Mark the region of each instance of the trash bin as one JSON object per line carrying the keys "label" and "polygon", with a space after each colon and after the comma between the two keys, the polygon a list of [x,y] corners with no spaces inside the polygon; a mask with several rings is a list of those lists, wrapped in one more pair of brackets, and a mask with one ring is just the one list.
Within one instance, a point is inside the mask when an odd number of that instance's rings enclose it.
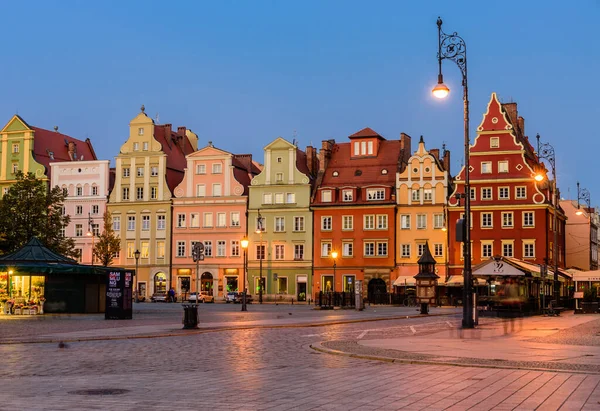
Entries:
{"label": "trash bin", "polygon": [[183,329],[194,329],[198,328],[199,319],[198,312],[198,304],[182,304],[184,310],[182,324],[183,322]]}

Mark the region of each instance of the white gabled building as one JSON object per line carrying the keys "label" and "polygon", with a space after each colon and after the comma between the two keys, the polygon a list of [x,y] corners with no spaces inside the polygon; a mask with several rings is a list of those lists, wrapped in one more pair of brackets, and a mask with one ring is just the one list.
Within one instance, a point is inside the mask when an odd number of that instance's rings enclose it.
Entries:
{"label": "white gabled building", "polygon": [[85,264],[92,264],[92,247],[103,227],[103,216],[106,209],[110,187],[110,160],[95,160],[91,161],[50,162],[51,171],[51,187],[58,186],[66,190],[68,194],[65,200],[64,211],[72,218],[65,231],[65,236],[74,238],[77,250],[79,250],[79,261]]}

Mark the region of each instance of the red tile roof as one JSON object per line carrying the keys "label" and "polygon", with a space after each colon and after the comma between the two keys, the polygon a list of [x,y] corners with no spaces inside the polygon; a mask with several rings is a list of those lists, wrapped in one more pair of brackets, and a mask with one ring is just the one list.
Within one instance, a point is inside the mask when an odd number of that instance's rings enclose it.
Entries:
{"label": "red tile roof", "polygon": [[[395,178],[400,152],[400,142],[396,140],[391,141],[383,140],[380,144],[377,156],[361,157],[351,158],[351,143],[337,143],[333,145],[333,150],[322,181],[322,186],[354,186],[359,187],[374,184],[395,185]],[[335,170],[339,173],[337,177],[332,176]],[[383,169],[387,169],[387,174],[382,174]],[[356,175],[356,170],[360,170],[360,175]]]}
{"label": "red tile roof", "polygon": [[[52,131],[32,126],[28,126],[34,131],[34,157],[36,161],[44,166],[46,170],[46,174],[50,180],[51,167],[49,166],[50,162],[86,160],[98,160],[89,139],[82,141],[56,131]],[[70,157],[68,147],[71,142],[75,144],[75,154],[73,158]],[[19,117],[20,121],[26,122]]]}
{"label": "red tile roof", "polygon": [[356,133],[353,134],[349,136],[349,138],[368,137],[376,137],[383,138],[383,137],[369,127],[366,127]]}
{"label": "red tile roof", "polygon": [[166,175],[168,188],[173,192],[176,186],[183,180],[184,174],[184,170],[187,165],[186,156],[195,151],[188,138],[184,133],[173,132],[170,124],[164,125],[154,125],[154,137],[162,146],[163,150],[167,156]]}
{"label": "red tile roof", "polygon": [[233,155],[232,162],[233,167],[234,165],[234,176],[237,181],[244,186],[244,191],[243,195],[248,195],[248,188],[253,177],[259,174],[260,170],[255,164],[252,160],[251,154],[243,154],[239,155]]}
{"label": "red tile roof", "polygon": [[[366,187],[388,187],[393,191],[395,187],[395,179],[401,152],[401,145],[399,140],[387,141],[382,136],[380,141],[377,156],[359,157],[351,158],[351,143],[337,143],[332,146],[331,155],[318,188],[325,187],[355,187],[359,188]],[[364,129],[357,133],[372,133],[367,136],[380,135],[369,129]],[[353,203],[363,203],[366,199],[358,198]],[[387,170],[387,174],[382,174],[383,169]],[[314,201],[319,202],[318,195]],[[382,202],[389,202],[389,199]],[[334,176],[335,171],[338,175]]]}

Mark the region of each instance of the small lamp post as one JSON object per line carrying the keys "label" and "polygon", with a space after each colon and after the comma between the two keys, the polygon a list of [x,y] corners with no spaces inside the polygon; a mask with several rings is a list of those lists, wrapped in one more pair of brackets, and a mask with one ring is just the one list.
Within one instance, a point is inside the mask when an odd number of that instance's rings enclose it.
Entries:
{"label": "small lamp post", "polygon": [[139,300],[138,281],[138,264],[140,256],[140,251],[136,249],[135,253],[134,251],[134,255],[136,262],[135,281],[135,302],[139,304]]}
{"label": "small lamp post", "polygon": [[336,251],[332,251],[331,253],[331,257],[333,261],[333,285],[334,283],[332,292],[333,291],[335,291],[336,273],[336,266],[337,266],[336,262],[338,256],[338,252]]}
{"label": "small lamp post", "polygon": [[435,275],[435,268],[436,260],[432,257],[427,241],[425,244],[425,249],[418,261],[419,268],[419,272],[415,277],[417,289],[417,298],[421,306],[420,314],[428,314],[428,305],[435,302],[436,287],[439,276]]}
{"label": "small lamp post", "polygon": [[259,256],[259,304],[263,304],[263,295],[264,291],[263,288],[264,283],[263,276],[263,262],[264,254],[267,250],[263,247],[262,238],[264,230],[264,221],[259,208],[257,219],[257,228],[255,232],[260,235],[259,236],[260,251]]}
{"label": "small lamp post", "polygon": [[91,237],[92,241],[91,250],[91,264],[93,267],[94,263],[94,239],[95,235],[92,217],[91,218],[91,213],[88,213],[88,229],[87,236]]}
{"label": "small lamp post", "polygon": [[247,249],[249,244],[249,240],[245,237],[241,241],[241,246],[244,252],[243,257],[243,266],[242,295],[242,306],[241,311],[247,311],[246,300],[246,287],[247,265]]}

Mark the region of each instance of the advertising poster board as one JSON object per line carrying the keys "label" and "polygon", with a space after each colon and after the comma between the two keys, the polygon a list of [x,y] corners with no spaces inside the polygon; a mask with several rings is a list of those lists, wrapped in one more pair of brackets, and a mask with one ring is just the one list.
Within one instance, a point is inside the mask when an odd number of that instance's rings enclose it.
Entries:
{"label": "advertising poster board", "polygon": [[106,300],[106,304],[105,319],[132,319],[132,286],[134,275],[134,270],[116,269],[110,269],[107,275]]}

